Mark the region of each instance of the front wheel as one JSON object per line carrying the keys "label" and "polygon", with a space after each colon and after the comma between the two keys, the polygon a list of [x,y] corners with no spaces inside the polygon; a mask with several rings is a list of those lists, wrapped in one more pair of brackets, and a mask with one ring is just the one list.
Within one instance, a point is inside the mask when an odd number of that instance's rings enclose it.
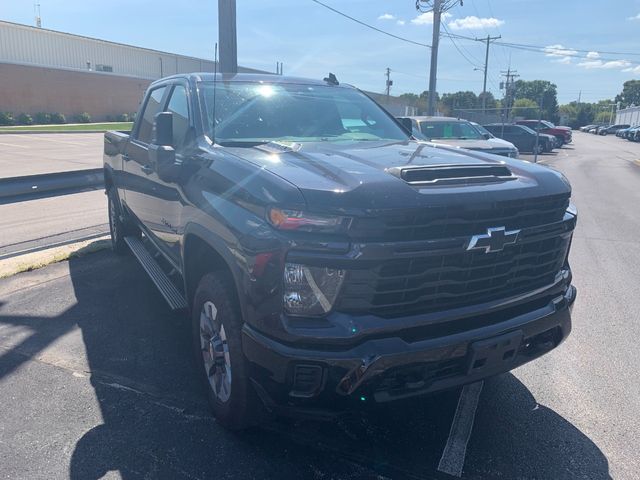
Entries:
{"label": "front wheel", "polygon": [[248,376],[248,366],[242,350],[241,333],[242,321],[231,279],[221,272],[205,274],[200,281],[194,297],[192,313],[192,341],[199,377],[206,390],[209,403],[218,422],[229,430],[242,430],[254,424],[257,403]]}

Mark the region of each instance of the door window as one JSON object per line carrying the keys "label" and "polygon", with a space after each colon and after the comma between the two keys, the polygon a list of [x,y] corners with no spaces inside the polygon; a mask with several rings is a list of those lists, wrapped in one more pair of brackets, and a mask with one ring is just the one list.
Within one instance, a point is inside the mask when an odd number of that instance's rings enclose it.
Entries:
{"label": "door window", "polygon": [[141,142],[148,144],[151,143],[153,128],[154,117],[161,109],[161,103],[166,87],[159,87],[151,92],[149,96],[141,116],[141,120],[137,135],[137,139]]}
{"label": "door window", "polygon": [[174,149],[179,150],[185,146],[189,129],[188,97],[187,96],[186,88],[181,85],[174,86],[166,111],[173,113],[173,133]]}

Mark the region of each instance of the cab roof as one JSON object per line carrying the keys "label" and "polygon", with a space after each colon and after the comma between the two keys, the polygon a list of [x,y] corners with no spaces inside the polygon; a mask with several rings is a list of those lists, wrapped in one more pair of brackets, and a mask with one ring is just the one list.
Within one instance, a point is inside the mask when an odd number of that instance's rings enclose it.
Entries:
{"label": "cab roof", "polygon": [[227,73],[195,72],[194,73],[178,74],[157,80],[153,83],[160,83],[168,80],[181,78],[197,82],[213,82],[214,80],[222,82],[255,82],[289,84],[295,84],[325,86],[334,86],[338,87],[355,88],[347,84],[342,84],[337,85],[320,79],[313,79],[298,77],[259,73],[241,73],[231,74]]}

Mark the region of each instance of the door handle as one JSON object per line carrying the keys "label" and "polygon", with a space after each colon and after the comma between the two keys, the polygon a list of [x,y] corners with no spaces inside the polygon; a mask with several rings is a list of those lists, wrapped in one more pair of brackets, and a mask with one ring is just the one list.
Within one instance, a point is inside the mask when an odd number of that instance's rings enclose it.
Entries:
{"label": "door handle", "polygon": [[152,166],[148,165],[143,165],[142,164],[141,169],[145,174],[150,174],[154,172],[154,168]]}
{"label": "door handle", "polygon": [[124,153],[122,155],[122,160],[126,162],[130,161],[131,160],[128,154]]}

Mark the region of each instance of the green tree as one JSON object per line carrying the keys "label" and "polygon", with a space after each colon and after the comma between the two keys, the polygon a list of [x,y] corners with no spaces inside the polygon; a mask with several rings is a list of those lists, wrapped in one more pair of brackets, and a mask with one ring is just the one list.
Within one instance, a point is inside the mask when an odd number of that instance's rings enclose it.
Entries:
{"label": "green tree", "polygon": [[485,108],[488,109],[493,109],[497,107],[498,106],[498,102],[497,101],[491,92],[488,92],[484,93],[480,93],[477,97],[477,101],[476,108],[482,108],[482,102],[483,96],[486,96],[486,101]]}
{"label": "green tree", "polygon": [[549,81],[541,80],[526,81],[522,80],[515,81],[515,99],[529,99],[538,105],[542,97],[542,116],[544,120],[548,120],[555,122],[559,121],[557,95],[557,86]]}
{"label": "green tree", "polygon": [[624,82],[623,89],[621,93],[615,97],[615,102],[620,102],[623,108],[631,106],[632,104],[636,105],[640,105],[640,80],[631,80]]}
{"label": "green tree", "polygon": [[441,108],[446,115],[455,115],[461,110],[477,108],[478,98],[474,92],[470,91],[459,91],[454,93],[445,93],[442,97]]}
{"label": "green tree", "polygon": [[512,115],[515,117],[521,117],[525,119],[537,119],[539,115],[538,112],[538,105],[535,101],[525,98],[515,99],[512,109]]}

